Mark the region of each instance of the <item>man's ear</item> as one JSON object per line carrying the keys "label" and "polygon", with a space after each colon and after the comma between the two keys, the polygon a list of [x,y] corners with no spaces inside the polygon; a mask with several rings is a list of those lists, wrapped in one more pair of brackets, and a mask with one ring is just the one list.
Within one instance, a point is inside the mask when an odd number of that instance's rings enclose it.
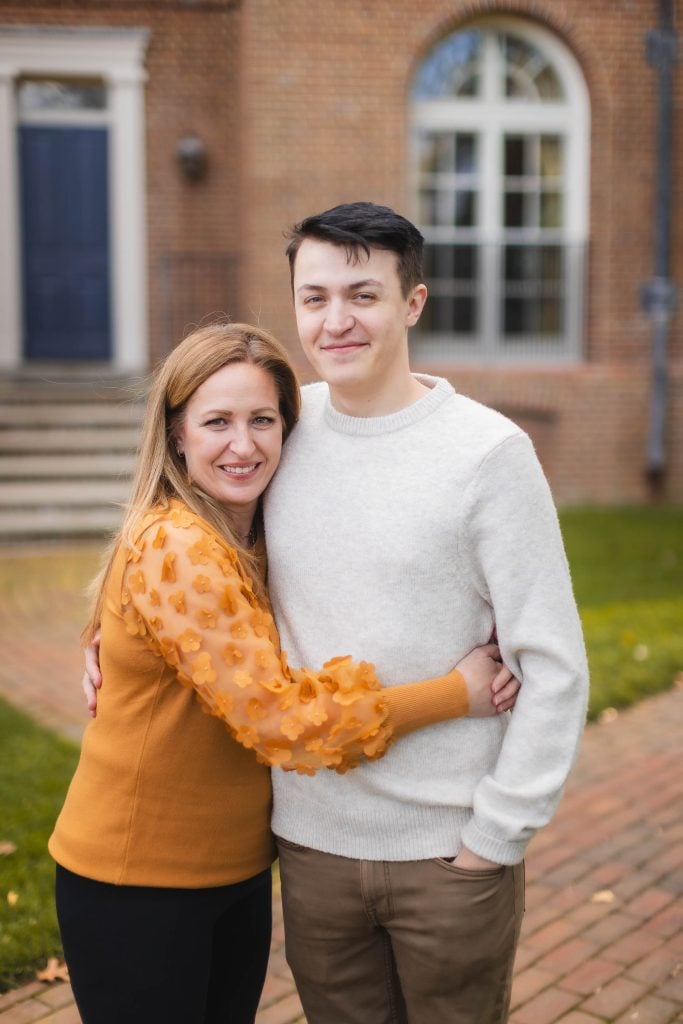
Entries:
{"label": "man's ear", "polygon": [[426,284],[420,283],[413,288],[408,298],[408,303],[407,326],[414,326],[418,321],[425,304],[428,294]]}

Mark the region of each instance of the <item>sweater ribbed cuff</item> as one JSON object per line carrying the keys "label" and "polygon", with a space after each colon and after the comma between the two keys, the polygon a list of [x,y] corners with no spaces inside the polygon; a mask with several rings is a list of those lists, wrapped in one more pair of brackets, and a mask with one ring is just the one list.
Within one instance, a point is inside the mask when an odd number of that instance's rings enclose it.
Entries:
{"label": "sweater ribbed cuff", "polygon": [[465,716],[469,713],[469,703],[466,683],[460,672],[454,669],[446,675],[423,681],[384,688],[383,693],[389,712],[387,723],[395,736],[400,736],[436,723]]}

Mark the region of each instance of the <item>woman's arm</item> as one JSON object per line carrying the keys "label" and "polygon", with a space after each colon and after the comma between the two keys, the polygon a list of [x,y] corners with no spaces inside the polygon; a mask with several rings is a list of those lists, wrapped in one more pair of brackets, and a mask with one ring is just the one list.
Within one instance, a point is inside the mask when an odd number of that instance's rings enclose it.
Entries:
{"label": "woman's arm", "polygon": [[[142,638],[174,669],[180,682],[193,687],[207,710],[225,721],[234,737],[269,764],[309,773],[324,765],[343,771],[361,759],[381,756],[393,734],[469,712],[466,684],[458,671],[422,684],[423,702],[418,702],[418,683],[381,690],[372,665],[348,657],[334,658],[319,671],[290,668],[280,653],[273,618],[258,602],[236,556],[200,518],[176,508],[145,530],[139,541],[139,554],[132,554],[124,575],[122,600],[124,621],[129,632]],[[490,682],[499,668],[490,658]]]}

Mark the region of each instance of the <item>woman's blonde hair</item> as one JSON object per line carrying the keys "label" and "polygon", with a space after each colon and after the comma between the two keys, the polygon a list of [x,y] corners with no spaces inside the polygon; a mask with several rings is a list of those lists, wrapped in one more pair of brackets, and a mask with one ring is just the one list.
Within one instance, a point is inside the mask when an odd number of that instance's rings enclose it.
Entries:
{"label": "woman's blonde hair", "polygon": [[229,511],[194,485],[189,479],[183,458],[179,455],[173,441],[182,423],[188,401],[199,387],[220,368],[233,363],[248,363],[260,367],[270,374],[275,384],[283,423],[283,441],[298,420],[300,405],[299,387],[295,372],[284,347],[268,332],[250,325],[219,322],[200,327],[187,336],[156,369],[148,396],[137,463],[130,497],[121,527],[108,550],[101,571],[91,585],[92,608],[90,620],[82,635],[83,643],[89,643],[99,627],[103,603],[103,593],[115,553],[121,541],[132,544],[135,527],[142,515],[151,508],[166,507],[171,499],[178,498],[194,512],[209,522],[238,553],[260,596],[265,597],[265,585],[256,557],[240,543]]}

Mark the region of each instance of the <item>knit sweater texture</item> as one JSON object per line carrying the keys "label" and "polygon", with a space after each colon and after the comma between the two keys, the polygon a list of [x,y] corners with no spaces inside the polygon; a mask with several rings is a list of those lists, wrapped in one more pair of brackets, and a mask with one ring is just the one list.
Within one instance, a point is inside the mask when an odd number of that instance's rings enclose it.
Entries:
{"label": "knit sweater texture", "polygon": [[439,675],[491,636],[495,625],[503,659],[523,684],[513,714],[484,719],[465,718],[436,725],[400,740],[381,761],[365,764],[341,778],[324,772],[307,779],[274,770],[273,832],[290,841],[340,856],[376,860],[405,860],[452,856],[464,845],[482,857],[504,864],[518,863],[533,833],[552,817],[577,751],[585,719],[588,675],[583,639],[555,509],[546,481],[528,437],[507,418],[459,394],[443,378],[418,377],[431,390],[414,404],[391,415],[369,418],[347,416],[333,409],[325,383],[305,387],[302,418],[290,438],[266,500],[269,588],[281,640],[293,664],[318,664],[330,650],[372,660],[382,681]]}

